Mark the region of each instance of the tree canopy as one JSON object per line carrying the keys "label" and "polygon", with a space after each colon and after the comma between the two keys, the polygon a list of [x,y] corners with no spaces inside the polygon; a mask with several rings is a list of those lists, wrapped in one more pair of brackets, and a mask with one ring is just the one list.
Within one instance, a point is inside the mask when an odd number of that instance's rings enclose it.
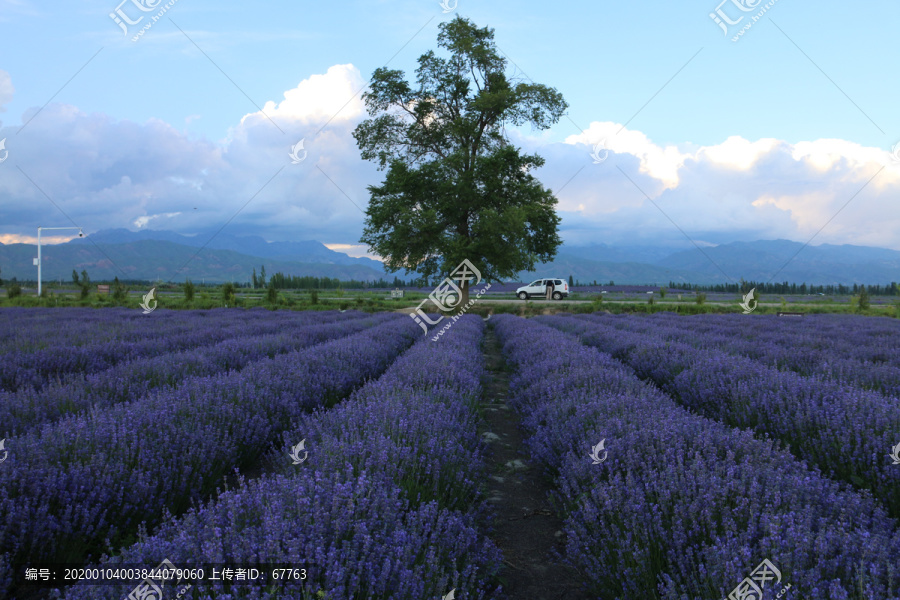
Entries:
{"label": "tree canopy", "polygon": [[508,61],[497,52],[492,28],[478,28],[467,19],[460,16],[439,26],[438,45],[451,55],[443,59],[430,50],[419,58],[415,88],[404,79],[403,71],[380,68],[375,71],[369,89],[363,96],[370,118],[359,125],[353,133],[364,159],[376,161],[380,170],[388,169],[382,185],[369,186],[370,200],[362,241],[384,259],[386,270],[417,271],[427,277],[447,273],[468,258],[488,282],[510,277],[523,270],[533,270],[537,261],[551,260],[561,242],[558,233],[559,218],[555,211],[556,197],[530,173],[545,163],[540,155],[523,155],[508,139],[504,126],[529,124],[542,131],[558,121],[568,106],[559,92],[544,85],[508,78],[505,72]]}

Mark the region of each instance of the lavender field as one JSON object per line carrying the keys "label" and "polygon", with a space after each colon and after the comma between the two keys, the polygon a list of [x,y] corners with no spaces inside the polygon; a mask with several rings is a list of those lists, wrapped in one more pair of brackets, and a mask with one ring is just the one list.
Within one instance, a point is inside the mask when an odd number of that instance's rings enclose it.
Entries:
{"label": "lavender field", "polygon": [[[247,310],[156,311],[149,316],[127,309],[5,309],[0,312],[0,587],[0,598],[133,599],[518,600],[525,579],[539,578],[546,598],[617,600],[900,599],[900,457],[900,383],[899,324],[887,319],[824,315],[792,319],[755,315],[637,316],[587,315],[461,317],[435,342],[405,314]],[[161,585],[142,577],[97,585],[97,581],[28,581],[26,570],[62,565],[121,570],[161,566],[206,568],[206,574]],[[288,567],[288,578],[210,580],[210,565]],[[537,485],[550,511],[533,510],[504,530],[503,509],[526,504],[524,487]],[[515,541],[546,536],[546,549],[526,559]],[[521,446],[488,430],[499,418],[519,433]],[[496,458],[504,445],[521,456],[512,467]]]}

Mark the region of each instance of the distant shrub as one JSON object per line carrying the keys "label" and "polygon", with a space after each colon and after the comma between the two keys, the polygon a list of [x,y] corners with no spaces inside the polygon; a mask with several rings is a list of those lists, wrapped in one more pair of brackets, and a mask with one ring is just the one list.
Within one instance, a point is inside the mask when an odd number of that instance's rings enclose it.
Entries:
{"label": "distant shrub", "polygon": [[659,291],[660,296],[663,300],[665,298],[667,293],[667,289],[660,286]]}
{"label": "distant shrub", "polygon": [[339,306],[340,310],[346,310],[349,308],[350,304],[349,302],[343,301],[345,302],[340,302]]}
{"label": "distant shrub", "polygon": [[194,300],[195,291],[195,287],[193,283],[188,279],[187,279],[184,286],[184,295],[185,301],[190,302]]}
{"label": "distant shrub", "polygon": [[128,288],[123,285],[116,276],[114,280],[112,288],[112,296],[114,301],[118,303],[122,303],[126,300],[128,293]]}
{"label": "distant shrub", "polygon": [[222,298],[225,304],[233,306],[236,304],[236,288],[232,282],[228,282],[223,285],[222,290]]}
{"label": "distant shrub", "polygon": [[276,288],[270,283],[267,289],[266,297],[266,301],[270,304],[276,304],[278,301],[278,292]]}
{"label": "distant shrub", "polygon": [[649,299],[648,300],[648,305],[652,306],[655,304],[655,300],[653,295],[650,295]]}
{"label": "distant shrub", "polygon": [[696,296],[696,303],[699,305],[704,305],[706,300],[706,294],[701,292],[698,292]]}
{"label": "distant shrub", "polygon": [[365,302],[365,299],[361,297],[357,297],[355,300],[355,301],[358,306],[362,306]]}
{"label": "distant shrub", "polygon": [[14,283],[7,287],[7,298],[12,299],[18,297],[22,295],[22,289],[20,285],[16,283]]}
{"label": "distant shrub", "polygon": [[860,311],[868,310],[870,307],[870,299],[869,294],[866,287],[864,285],[859,287],[858,304]]}
{"label": "distant shrub", "polygon": [[318,291],[316,290],[311,290],[310,295],[310,300],[312,305],[318,304],[319,299],[318,296]]}

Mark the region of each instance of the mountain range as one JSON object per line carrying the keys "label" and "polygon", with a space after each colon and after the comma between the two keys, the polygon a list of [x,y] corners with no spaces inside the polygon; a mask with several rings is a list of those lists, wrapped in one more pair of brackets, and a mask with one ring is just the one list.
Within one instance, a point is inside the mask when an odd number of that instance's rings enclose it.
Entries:
{"label": "mountain range", "polygon": [[[380,261],[367,258],[351,257],[315,241],[269,242],[258,236],[211,235],[187,236],[168,231],[113,229],[101,231],[57,245],[42,245],[44,281],[70,280],[72,270],[86,270],[93,280],[120,279],[183,281],[187,276],[196,282],[249,281],[253,269],[265,265],[268,275],[278,271],[290,275],[365,280],[401,278],[407,280],[415,276],[398,272],[386,274]],[[619,284],[726,283],[741,280],[822,284],[885,283],[900,280],[900,251],[873,247],[825,244],[813,247],[789,240],[760,240],[700,248],[678,249],[655,246],[562,246],[553,262],[537,265],[535,272],[521,272],[517,280],[526,281],[546,276],[569,277],[583,282],[612,280]],[[0,278],[34,280],[37,272],[31,261],[37,256],[35,244],[0,244]]]}

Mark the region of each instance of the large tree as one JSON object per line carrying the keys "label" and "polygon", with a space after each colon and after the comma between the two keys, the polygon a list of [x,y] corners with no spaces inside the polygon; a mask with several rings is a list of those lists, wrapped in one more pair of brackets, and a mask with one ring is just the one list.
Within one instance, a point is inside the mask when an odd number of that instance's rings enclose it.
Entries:
{"label": "large tree", "polygon": [[[556,197],[529,173],[545,163],[539,155],[522,155],[506,136],[505,126],[529,124],[541,131],[556,123],[568,106],[559,92],[547,86],[506,77],[506,60],[497,53],[492,28],[479,29],[469,20],[459,16],[441,25],[437,44],[451,55],[443,59],[430,50],[419,58],[416,88],[405,81],[403,71],[380,68],[375,71],[369,89],[363,96],[370,118],[359,125],[353,133],[364,159],[377,161],[379,170],[388,169],[382,185],[368,187],[371,196],[362,241],[384,259],[386,270],[418,271],[427,277],[448,273],[465,259],[470,260],[488,282],[510,277],[523,270],[533,270],[536,262],[551,260],[561,242],[558,233],[559,218],[555,211]],[[463,282],[461,303],[468,302],[468,280]]]}

